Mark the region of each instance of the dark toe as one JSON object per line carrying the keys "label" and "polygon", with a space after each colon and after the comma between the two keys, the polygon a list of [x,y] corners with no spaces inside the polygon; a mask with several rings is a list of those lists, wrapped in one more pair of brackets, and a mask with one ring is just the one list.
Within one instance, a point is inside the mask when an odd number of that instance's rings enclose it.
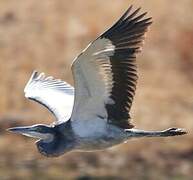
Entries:
{"label": "dark toe", "polygon": [[174,136],[187,134],[187,133],[184,129],[176,128],[168,128],[170,129],[166,130],[167,134],[168,132],[170,136]]}

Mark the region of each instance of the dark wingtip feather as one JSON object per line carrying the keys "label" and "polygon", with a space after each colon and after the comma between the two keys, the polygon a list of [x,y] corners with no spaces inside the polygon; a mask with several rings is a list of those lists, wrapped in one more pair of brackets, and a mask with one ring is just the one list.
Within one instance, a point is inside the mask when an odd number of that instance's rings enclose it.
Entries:
{"label": "dark wingtip feather", "polygon": [[[129,33],[129,29],[132,31],[130,28],[135,27],[135,29],[138,29],[144,32],[145,33],[149,25],[152,24],[152,17],[147,18],[143,18],[147,15],[147,12],[141,13],[139,13],[141,9],[141,7],[138,8],[133,11],[132,10],[134,9],[132,5],[131,5],[116,23],[109,29],[100,36],[103,37],[110,39],[114,37],[115,39],[115,36],[124,36],[125,31],[128,31]],[[145,29],[141,29],[142,26]],[[119,38],[121,37],[117,37]]]}
{"label": "dark wingtip feather", "polygon": [[131,18],[135,17],[136,13],[137,15],[138,13],[141,9],[141,7],[140,7],[136,9],[132,14],[127,17],[127,19],[133,19]]}
{"label": "dark wingtip feather", "polygon": [[133,7],[133,5],[130,5],[128,9],[126,11],[121,17],[118,21],[123,21],[121,20],[125,19],[125,17],[129,14]]}

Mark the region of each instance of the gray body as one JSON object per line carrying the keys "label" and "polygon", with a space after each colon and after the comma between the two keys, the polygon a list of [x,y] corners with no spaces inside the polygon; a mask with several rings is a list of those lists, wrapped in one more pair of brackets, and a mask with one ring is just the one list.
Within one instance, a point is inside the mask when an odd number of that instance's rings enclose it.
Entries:
{"label": "gray body", "polygon": [[26,97],[43,105],[55,115],[57,121],[52,125],[48,126],[44,125],[36,125],[24,127],[9,128],[10,131],[18,133],[35,138],[40,139],[36,142],[39,152],[46,156],[58,156],[71,151],[89,151],[102,150],[125,142],[131,138],[148,137],[163,137],[187,134],[183,129],[176,128],[172,128],[161,131],[147,131],[135,129],[131,122],[130,114],[129,114],[135,92],[137,81],[137,74],[136,55],[141,49],[145,33],[151,23],[151,18],[143,18],[147,13],[139,14],[140,8],[133,11],[131,6],[116,23],[88,46],[74,61],[72,65],[72,71],[74,79],[75,88],[60,79],[55,79],[50,76],[46,77],[43,73],[38,74],[38,72],[34,71],[24,90]]}
{"label": "gray body", "polygon": [[[113,125],[109,124],[107,124],[106,128],[103,134],[95,134],[95,133],[92,128],[93,133],[86,137],[81,137],[75,132],[73,130],[71,122],[69,120],[69,122],[54,126],[55,127],[50,127],[54,133],[54,138],[50,141],[49,142],[50,136],[49,139],[42,139],[39,141],[37,141],[37,145],[38,149],[43,155],[48,156],[59,156],[65,153],[72,151],[90,151],[103,150],[107,148],[109,148],[127,141],[132,138],[145,137],[163,137],[180,135],[185,134],[185,131],[181,129],[176,128],[172,128],[162,131],[146,131],[134,129],[122,129]],[[14,131],[14,129],[11,130]]]}
{"label": "gray body", "polygon": [[[89,134],[89,136],[84,136],[82,137],[73,130],[71,121],[57,125],[49,128],[55,133],[53,133],[53,137],[51,141],[49,141],[50,137],[41,140],[36,142],[39,151],[46,156],[58,156],[70,151],[90,151],[103,150],[105,149],[121,143],[128,140],[130,138],[131,134],[125,130],[110,124],[107,124],[104,133],[97,134],[95,133],[97,132],[92,129],[89,130],[93,131],[93,134]],[[14,131],[13,128],[12,131]]]}

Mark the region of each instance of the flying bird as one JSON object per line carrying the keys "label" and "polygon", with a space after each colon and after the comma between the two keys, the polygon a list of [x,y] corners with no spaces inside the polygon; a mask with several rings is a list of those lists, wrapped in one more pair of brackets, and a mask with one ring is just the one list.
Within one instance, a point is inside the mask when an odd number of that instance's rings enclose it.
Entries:
{"label": "flying bird", "polygon": [[135,129],[133,124],[131,123],[130,110],[136,90],[137,77],[136,54],[140,52],[146,31],[152,22],[151,18],[146,18],[146,13],[140,13],[140,8],[136,9],[130,6],[120,19],[114,25],[95,40],[74,60],[71,68],[74,80],[75,88],[63,81],[44,74],[34,71],[24,90],[26,98],[36,101],[46,107],[49,111],[55,115],[56,119],[55,123],[48,125],[39,124],[30,126],[18,127],[9,128],[9,131],[19,133],[23,135],[39,139],[36,143],[39,152],[46,156],[55,157],[70,151],[88,151],[101,150],[125,142],[131,138],[146,137],[166,137],[186,134],[185,130],[178,128],[171,128],[160,131],[148,131]]}

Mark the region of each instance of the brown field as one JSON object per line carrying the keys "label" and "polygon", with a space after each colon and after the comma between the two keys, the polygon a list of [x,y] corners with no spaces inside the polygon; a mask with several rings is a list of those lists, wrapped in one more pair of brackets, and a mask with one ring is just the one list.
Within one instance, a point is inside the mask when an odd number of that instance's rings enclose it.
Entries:
{"label": "brown field", "polygon": [[[0,0],[0,128],[0,180],[30,180],[34,179],[49,180],[71,179],[80,180],[100,179],[119,180],[125,179],[142,180],[193,180],[193,60],[193,0],[178,0],[174,1],[162,0],[158,1],[152,0],[71,0]],[[154,138],[133,140],[125,144],[101,152],[83,153],[71,153],[58,158],[46,158],[38,153],[32,139],[8,133],[5,129],[16,125],[30,125],[34,123],[51,123],[54,117],[38,104],[25,100],[23,90],[26,82],[34,69],[44,72],[57,78],[61,78],[73,84],[70,67],[72,61],[86,45],[114,23],[131,3],[137,7],[141,6],[144,11],[148,11],[154,22],[147,34],[146,42],[142,53],[138,56],[139,78],[137,91],[131,114],[136,127],[148,130],[163,129],[170,127],[182,127],[187,129],[189,135],[164,139]]]}

